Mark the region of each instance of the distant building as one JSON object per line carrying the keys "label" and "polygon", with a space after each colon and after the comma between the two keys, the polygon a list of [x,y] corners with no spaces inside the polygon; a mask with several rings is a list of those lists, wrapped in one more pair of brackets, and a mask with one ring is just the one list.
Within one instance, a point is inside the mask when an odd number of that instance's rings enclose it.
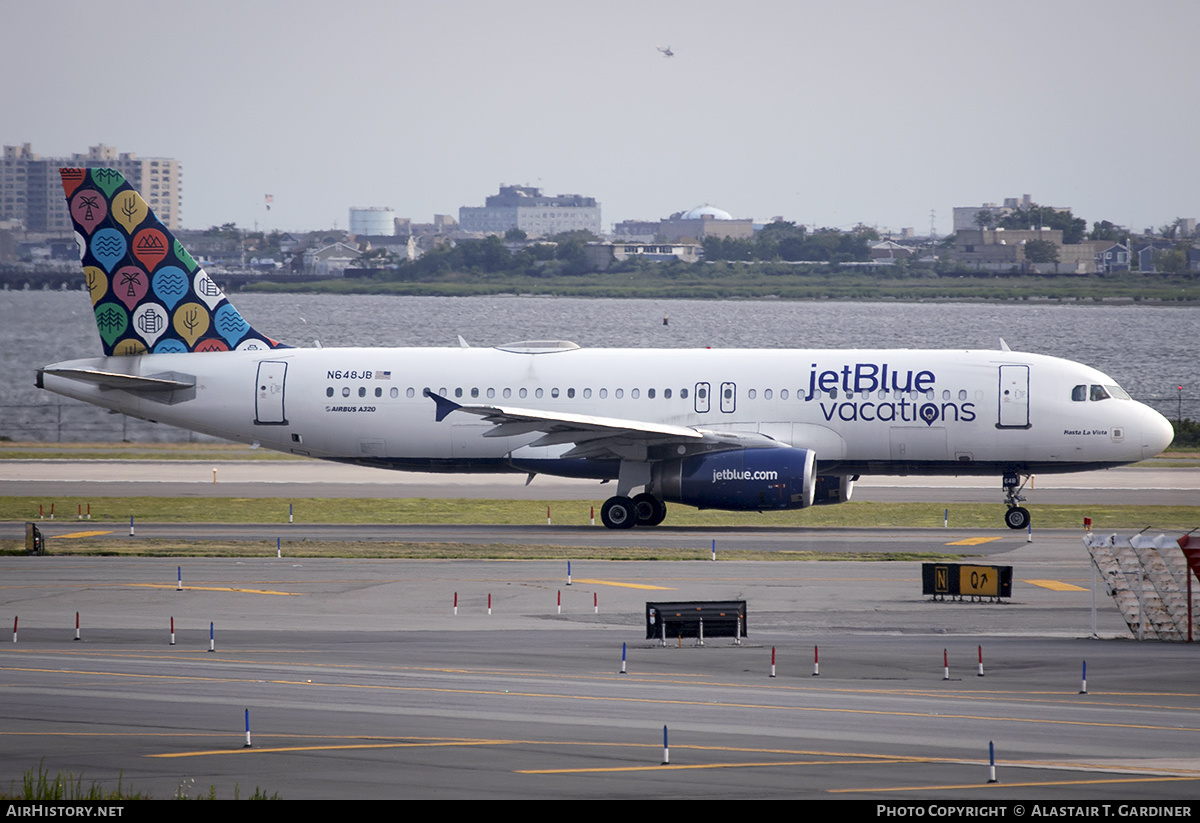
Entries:
{"label": "distant building", "polygon": [[512,229],[520,229],[530,236],[543,236],[572,231],[585,230],[597,235],[601,234],[601,209],[595,198],[572,194],[562,194],[552,197],[543,195],[539,188],[501,185],[498,194],[487,197],[483,207],[461,207],[459,211],[459,229],[466,233],[503,234]]}
{"label": "distant building", "polygon": [[385,236],[394,236],[396,232],[396,218],[395,213],[392,209],[384,207],[352,207],[349,211],[349,230],[352,235]]}
{"label": "distant building", "polygon": [[[960,265],[981,270],[1055,274],[1090,274],[1096,271],[1098,253],[1112,246],[1111,241],[1088,241],[1078,244],[1063,245],[1063,231],[1056,229],[1009,230],[1002,229],[985,230],[974,229],[956,231],[954,248],[947,254],[947,258]],[[1054,246],[1058,261],[1051,263],[1031,262],[1026,255],[1026,244],[1032,241],[1046,242]]]}
{"label": "distant building", "polygon": [[727,212],[706,204],[685,212],[678,212],[661,221],[659,225],[657,239],[672,243],[687,239],[699,243],[708,237],[747,239],[753,236],[754,230],[752,218],[737,219]]}
{"label": "distant building", "polygon": [[61,167],[101,167],[117,169],[145,199],[158,218],[173,232],[181,228],[181,169],[179,161],[168,158],[142,158],[130,153],[118,153],[115,148],[101,144],[89,148],[88,154],[75,154],[69,157],[41,157],[33,152],[30,143],[17,146],[4,146],[4,155],[0,163],[0,220],[19,219],[28,231],[71,232],[72,226],[58,171]]}
{"label": "distant building", "polygon": [[588,243],[585,249],[589,266],[592,270],[606,270],[612,262],[623,262],[630,259],[644,260],[654,262],[668,262],[676,260],[688,263],[695,263],[701,259],[702,247],[695,243],[657,243],[615,242],[613,243]]}
{"label": "distant building", "polygon": [[358,248],[344,243],[338,242],[320,248],[304,251],[302,259],[302,269],[304,273],[328,276],[342,276],[347,268],[353,265],[361,255]]}
{"label": "distant building", "polygon": [[614,225],[613,236],[615,241],[652,242],[658,240],[660,221],[626,220]]}
{"label": "distant building", "polygon": [[1092,241],[1095,245],[1095,267],[1097,272],[1108,273],[1126,271],[1130,271],[1130,265],[1131,259],[1129,246],[1111,241]]}
{"label": "distant building", "polygon": [[[1003,206],[998,206],[993,203],[985,203],[979,206],[969,207],[953,207],[953,230],[956,232],[964,230],[976,230],[981,228],[978,220],[981,212],[991,215],[991,224],[982,228],[993,228],[998,225],[1001,219],[1019,210],[1028,211],[1034,204],[1031,195],[1026,194],[1019,198],[1005,198]],[[1046,207],[1056,211],[1061,212],[1070,211],[1070,207]]]}
{"label": "distant building", "polygon": [[871,259],[876,261],[881,260],[886,260],[907,259],[913,257],[916,252],[913,248],[896,243],[890,240],[885,240],[871,245],[870,250]]}

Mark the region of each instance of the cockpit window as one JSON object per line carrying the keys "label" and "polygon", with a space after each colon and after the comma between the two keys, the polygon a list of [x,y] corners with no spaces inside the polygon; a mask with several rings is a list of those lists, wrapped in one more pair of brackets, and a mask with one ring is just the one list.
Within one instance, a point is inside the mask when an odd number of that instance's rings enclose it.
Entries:
{"label": "cockpit window", "polygon": [[1131,398],[1127,392],[1117,385],[1107,385],[1105,388],[1113,398],[1125,400],[1130,400]]}
{"label": "cockpit window", "polygon": [[1090,390],[1090,399],[1093,401],[1098,401],[1111,398],[1104,386],[1100,385],[1091,385]]}
{"label": "cockpit window", "polygon": [[1086,401],[1088,397],[1087,385],[1077,385],[1072,390],[1071,397],[1072,401],[1079,402]]}

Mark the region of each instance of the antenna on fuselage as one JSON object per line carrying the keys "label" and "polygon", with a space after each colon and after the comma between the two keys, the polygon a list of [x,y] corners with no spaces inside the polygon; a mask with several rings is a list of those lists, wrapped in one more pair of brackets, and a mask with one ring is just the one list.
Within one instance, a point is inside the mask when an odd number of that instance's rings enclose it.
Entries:
{"label": "antenna on fuselage", "polygon": [[457,339],[460,347],[465,349],[470,347],[466,340],[464,339],[462,335],[457,335]]}
{"label": "antenna on fuselage", "polygon": [[1000,349],[1003,351],[1011,351],[1011,349],[1003,338],[1000,338]]}

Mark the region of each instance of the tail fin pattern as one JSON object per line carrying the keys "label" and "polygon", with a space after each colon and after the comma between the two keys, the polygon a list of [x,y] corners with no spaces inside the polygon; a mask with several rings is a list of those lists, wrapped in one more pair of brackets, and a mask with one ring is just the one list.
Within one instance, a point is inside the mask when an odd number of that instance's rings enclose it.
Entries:
{"label": "tail fin pattern", "polygon": [[81,259],[105,355],[133,355],[145,353],[278,349],[282,345],[260,334],[245,321],[219,287],[182,246],[119,172],[111,169],[62,168],[60,173],[81,252]]}

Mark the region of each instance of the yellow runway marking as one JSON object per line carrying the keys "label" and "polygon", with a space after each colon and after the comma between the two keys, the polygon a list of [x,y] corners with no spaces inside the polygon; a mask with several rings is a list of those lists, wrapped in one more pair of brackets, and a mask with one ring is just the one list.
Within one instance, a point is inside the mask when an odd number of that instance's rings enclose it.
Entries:
{"label": "yellow runway marking", "polygon": [[84,531],[51,536],[51,539],[78,538],[97,536],[114,533],[111,529],[107,531]]}
{"label": "yellow runway marking", "polygon": [[1200,776],[1192,777],[1157,776],[1153,777],[1122,777],[1055,781],[1005,782],[996,784],[974,783],[951,785],[933,785],[897,787],[830,789],[829,793],[860,793],[947,790],[970,789],[989,789],[993,787],[1019,788],[1026,787],[1074,786],[1106,784],[1195,781],[1200,780]]}
{"label": "yellow runway marking", "polygon": [[1030,579],[1022,582],[1056,591],[1081,591],[1085,592],[1090,590],[1072,584],[1055,580],[1035,579]]}
{"label": "yellow runway marking", "polygon": [[893,759],[847,760],[764,761],[762,762],[656,765],[574,768],[534,770],[518,770],[513,773],[524,774],[573,774],[618,772],[684,770],[691,770],[737,768],[746,768],[847,765],[911,763],[907,758]]}
{"label": "yellow runway marking", "polygon": [[610,586],[646,590],[654,590],[669,591],[674,589],[667,587],[644,584],[627,583],[594,579],[575,579],[574,583]]}
{"label": "yellow runway marking", "polygon": [[973,546],[980,545],[1002,539],[999,537],[974,537],[962,539],[957,541],[946,543],[947,546]]}
{"label": "yellow runway marking", "polygon": [[[182,587],[184,591],[219,591],[260,594],[279,596],[302,596],[301,593],[267,590],[262,590],[231,587],[194,586],[190,585]],[[124,585],[135,587],[157,588],[174,590],[177,588],[176,584],[129,583]]]}
{"label": "yellow runway marking", "polygon": [[151,758],[177,758],[229,754],[270,753],[282,753],[339,750],[449,747],[462,746],[503,745],[518,742],[502,740],[483,740],[477,741],[431,742],[401,742],[300,746],[285,747],[224,749],[204,751],[154,754],[145,756]]}

